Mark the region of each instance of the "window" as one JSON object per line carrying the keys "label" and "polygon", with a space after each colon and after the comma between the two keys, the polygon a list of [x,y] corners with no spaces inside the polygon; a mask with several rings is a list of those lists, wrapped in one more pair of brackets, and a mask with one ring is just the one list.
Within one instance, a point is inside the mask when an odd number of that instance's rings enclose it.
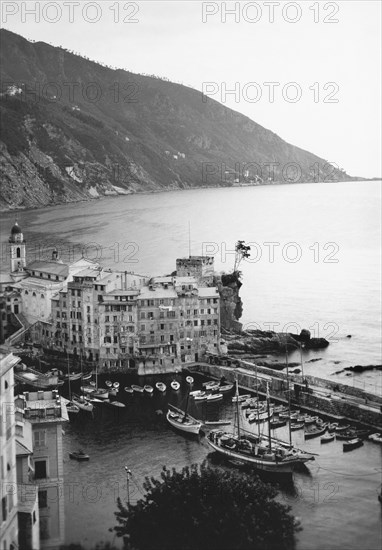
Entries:
{"label": "window", "polygon": [[38,492],[38,501],[39,509],[48,507],[47,500],[47,490],[42,490]]}
{"label": "window", "polygon": [[37,447],[46,446],[46,434],[45,430],[39,430],[34,432],[34,445]]}
{"label": "window", "polygon": [[167,313],[167,317],[171,318],[175,318],[175,311],[168,311]]}
{"label": "window", "polygon": [[4,496],[2,499],[2,521],[6,521],[7,517],[7,496]]}
{"label": "window", "polygon": [[46,479],[47,477],[47,461],[45,460],[39,460],[34,462],[35,472],[35,479]]}
{"label": "window", "polygon": [[141,312],[140,317],[140,319],[145,319],[146,317],[145,316],[145,312]]}
{"label": "window", "polygon": [[193,322],[194,326],[198,326],[198,321],[196,320],[194,320],[194,324]]}

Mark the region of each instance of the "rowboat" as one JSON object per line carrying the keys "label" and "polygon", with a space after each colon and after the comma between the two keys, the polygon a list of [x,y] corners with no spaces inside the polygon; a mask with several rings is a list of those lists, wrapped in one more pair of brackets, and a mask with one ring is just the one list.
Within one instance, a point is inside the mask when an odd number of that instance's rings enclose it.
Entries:
{"label": "rowboat", "polygon": [[167,388],[165,383],[161,382],[157,382],[156,385],[155,384],[157,390],[163,393],[164,392],[165,392]]}
{"label": "rowboat", "polygon": [[82,380],[90,380],[92,376],[92,373],[90,373],[82,376]]}
{"label": "rowboat", "polygon": [[297,423],[291,423],[290,427],[291,431],[296,431],[301,429],[304,428],[305,424],[304,422],[299,422],[301,423],[295,422]]}
{"label": "rowboat", "polygon": [[186,382],[190,385],[192,385],[194,382],[194,378],[191,376],[187,376],[186,378]]}
{"label": "rowboat", "polygon": [[70,413],[75,413],[73,414],[79,413],[80,409],[77,405],[72,402],[68,402],[66,405],[66,410]]}
{"label": "rowboat", "polygon": [[205,400],[207,399],[207,395],[206,392],[200,391],[195,395],[193,397],[195,401],[200,401]]}
{"label": "rowboat", "polygon": [[371,441],[381,444],[382,444],[382,434],[380,433],[376,433],[369,435],[368,439]]}
{"label": "rowboat", "polygon": [[320,435],[324,434],[327,429],[327,424],[325,424],[321,427],[315,427],[308,430],[305,430],[304,436],[305,440],[320,436]]}
{"label": "rowboat", "polygon": [[236,396],[235,395],[232,399],[232,402],[243,402],[250,398],[252,396],[249,394],[244,394]]}
{"label": "rowboat", "polygon": [[225,384],[223,385],[219,385],[218,390],[221,393],[229,393],[234,388],[234,384]]}
{"label": "rowboat", "polygon": [[103,388],[99,388],[97,389],[93,389],[93,391],[91,394],[93,398],[95,397],[101,399],[107,399],[109,395],[109,391],[107,389]]}
{"label": "rowboat", "polygon": [[335,430],[337,431],[335,432],[342,432],[347,430],[351,427],[350,426],[349,424],[345,424],[347,425],[337,426]]}
{"label": "rowboat", "polygon": [[343,444],[343,452],[347,452],[359,447],[363,446],[363,442],[362,440],[358,438],[355,438],[348,441],[345,441]]}
{"label": "rowboat", "polygon": [[145,392],[151,395],[152,395],[154,390],[152,386],[150,385],[144,385],[144,388],[143,388]]}
{"label": "rowboat", "polygon": [[213,380],[211,381],[203,382],[202,385],[205,389],[209,389],[210,386],[213,386],[219,383],[215,380]]}
{"label": "rowboat", "polygon": [[170,383],[171,387],[174,391],[178,391],[180,388],[180,383],[178,381],[174,380]]}
{"label": "rowboat", "polygon": [[356,438],[356,432],[353,430],[346,430],[348,431],[337,433],[336,431],[336,439],[338,440],[349,441],[355,438]]}
{"label": "rowboat", "polygon": [[89,394],[95,391],[95,386],[91,385],[87,385],[89,386],[81,386],[81,392],[84,394]]}
{"label": "rowboat", "polygon": [[93,410],[93,404],[86,400],[85,398],[81,397],[73,396],[72,399],[73,404],[77,406],[80,409],[88,412],[92,412]]}
{"label": "rowboat", "polygon": [[74,381],[79,379],[82,377],[81,373],[72,373],[68,374],[62,375],[62,379],[67,380]]}
{"label": "rowboat", "polygon": [[333,441],[335,438],[335,433],[326,433],[328,434],[324,434],[320,439],[321,444],[327,443]]}
{"label": "rowboat", "polygon": [[215,394],[210,394],[206,396],[206,401],[209,402],[215,401],[223,399],[223,394],[219,393]]}
{"label": "rowboat", "polygon": [[133,388],[130,386],[126,386],[124,389],[125,392],[131,394],[135,393],[134,392]]}
{"label": "rowboat", "polygon": [[105,382],[105,383],[108,388],[112,387],[112,381],[109,380]]}
{"label": "rowboat", "polygon": [[186,433],[198,435],[200,431],[202,424],[203,423],[188,415],[187,415],[186,411],[184,412],[179,409],[172,407],[175,410],[168,409],[166,417],[170,425],[177,429]]}
{"label": "rowboat", "polygon": [[81,450],[78,451],[70,452],[69,451],[69,455],[70,459],[73,459],[79,461],[88,461],[90,457],[89,455],[85,453]]}
{"label": "rowboat", "polygon": [[132,385],[131,387],[133,390],[134,391],[138,393],[142,393],[144,392],[144,388],[138,385]]}
{"label": "rowboat", "polygon": [[117,401],[113,401],[112,403],[111,401],[111,405],[114,407],[119,408],[125,408],[125,404],[121,402]]}
{"label": "rowboat", "polygon": [[225,420],[218,420],[216,421],[204,421],[204,423],[206,426],[213,425],[224,425],[222,426],[230,425],[231,423],[231,421]]}
{"label": "rowboat", "polygon": [[241,403],[241,408],[244,409],[253,407],[257,406],[258,402],[258,398],[257,397],[253,397],[245,400]]}

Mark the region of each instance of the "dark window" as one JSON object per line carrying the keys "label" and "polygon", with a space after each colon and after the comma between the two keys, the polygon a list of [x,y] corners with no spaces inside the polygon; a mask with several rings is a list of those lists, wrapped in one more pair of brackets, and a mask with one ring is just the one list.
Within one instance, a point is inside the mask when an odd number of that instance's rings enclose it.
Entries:
{"label": "dark window", "polygon": [[7,496],[4,496],[2,499],[2,521],[6,521],[7,517]]}
{"label": "dark window", "polygon": [[21,251],[19,247],[18,247],[16,251],[16,257],[19,258],[21,257]]}
{"label": "dark window", "polygon": [[35,479],[46,479],[47,477],[47,467],[46,460],[38,460],[40,461],[35,461],[34,465],[35,467]]}
{"label": "dark window", "polygon": [[39,508],[47,508],[48,504],[47,503],[47,491],[45,490],[43,490],[38,492],[38,500]]}

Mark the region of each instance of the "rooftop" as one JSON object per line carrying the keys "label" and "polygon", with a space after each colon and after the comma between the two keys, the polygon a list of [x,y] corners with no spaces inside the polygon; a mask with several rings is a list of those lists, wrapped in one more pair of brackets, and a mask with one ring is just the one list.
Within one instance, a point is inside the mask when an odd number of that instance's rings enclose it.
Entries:
{"label": "rooftop", "polygon": [[48,391],[41,390],[36,392],[25,392],[17,397],[16,402],[17,406],[23,405],[24,413],[25,418],[32,422],[60,422],[69,420],[66,408],[66,400],[60,397],[56,390]]}
{"label": "rooftop", "polygon": [[25,268],[29,271],[37,271],[50,274],[59,275],[67,277],[69,273],[69,269],[68,265],[60,263],[54,262],[41,261],[35,260],[28,264]]}
{"label": "rooftop", "polygon": [[12,352],[11,352],[5,348],[0,348],[0,376],[2,376],[8,372],[13,367],[20,362],[20,358],[16,356],[14,356]]}

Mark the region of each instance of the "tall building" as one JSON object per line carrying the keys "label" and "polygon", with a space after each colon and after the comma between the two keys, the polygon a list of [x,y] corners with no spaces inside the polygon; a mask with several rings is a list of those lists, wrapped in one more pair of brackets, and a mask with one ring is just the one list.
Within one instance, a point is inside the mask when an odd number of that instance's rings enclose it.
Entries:
{"label": "tall building", "polygon": [[[33,458],[31,466],[31,474],[28,470],[28,460],[19,466],[20,473],[37,486],[40,544],[42,549],[58,549],[64,542],[65,525],[64,510],[63,470],[62,425],[69,420],[64,399],[59,396],[57,390],[41,391],[34,392],[25,392],[15,399],[16,412],[22,415],[25,425],[30,424],[31,428],[31,437],[28,442],[26,431],[24,437],[24,455],[28,455],[32,444],[33,450]],[[31,492],[28,511],[32,517],[32,523],[34,518],[33,513],[35,507],[33,497],[33,489],[29,487]],[[20,459],[23,450],[19,449]]]}
{"label": "tall building", "polygon": [[18,546],[17,490],[16,459],[16,426],[14,410],[14,384],[13,367],[21,360],[4,349],[0,348],[0,403],[1,407],[0,412],[0,489],[1,493],[0,528],[0,546],[1,550],[16,550]]}

